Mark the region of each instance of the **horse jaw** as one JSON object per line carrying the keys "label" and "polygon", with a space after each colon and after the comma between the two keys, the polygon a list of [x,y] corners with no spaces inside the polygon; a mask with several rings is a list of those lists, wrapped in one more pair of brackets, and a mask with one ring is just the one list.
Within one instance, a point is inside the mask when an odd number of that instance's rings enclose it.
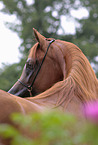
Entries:
{"label": "horse jaw", "polygon": [[39,43],[42,47],[44,43],[46,38],[42,35],[34,28],[33,27],[33,31],[36,39]]}

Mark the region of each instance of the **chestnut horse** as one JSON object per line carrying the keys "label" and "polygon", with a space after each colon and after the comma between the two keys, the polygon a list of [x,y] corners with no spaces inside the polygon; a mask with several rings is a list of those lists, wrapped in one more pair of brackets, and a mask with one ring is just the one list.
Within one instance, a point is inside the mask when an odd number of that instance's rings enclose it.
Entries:
{"label": "chestnut horse", "polygon": [[[16,112],[21,112],[22,114],[26,114],[32,112],[42,112],[47,109],[52,109],[57,108],[64,111],[65,112],[70,112],[81,116],[80,110],[80,106],[86,102],[90,101],[91,100],[96,100],[98,95],[98,81],[92,68],[88,60],[79,48],[75,45],[71,43],[64,41],[59,40],[55,40],[51,38],[46,38],[40,34],[37,30],[33,29],[37,42],[31,49],[26,63],[23,70],[21,77],[9,91],[9,93],[5,92],[1,90],[0,93],[0,122],[10,122],[10,121],[9,117],[11,113]],[[29,97],[27,96],[31,96],[31,93],[33,97]],[[27,98],[20,98],[22,97],[26,97]]]}

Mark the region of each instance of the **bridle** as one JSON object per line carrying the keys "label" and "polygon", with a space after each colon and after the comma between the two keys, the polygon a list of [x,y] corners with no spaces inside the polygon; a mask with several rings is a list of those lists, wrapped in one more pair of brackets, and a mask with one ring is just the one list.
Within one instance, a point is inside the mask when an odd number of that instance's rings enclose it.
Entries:
{"label": "bridle", "polygon": [[37,76],[38,75],[41,68],[46,57],[48,50],[50,46],[55,40],[56,39],[54,39],[50,41],[44,56],[41,63],[39,67],[33,80],[30,86],[29,86],[25,84],[21,81],[18,79],[19,83],[23,85],[23,86],[27,88],[27,89],[30,93],[31,96],[32,94],[31,90],[32,92],[32,88]]}

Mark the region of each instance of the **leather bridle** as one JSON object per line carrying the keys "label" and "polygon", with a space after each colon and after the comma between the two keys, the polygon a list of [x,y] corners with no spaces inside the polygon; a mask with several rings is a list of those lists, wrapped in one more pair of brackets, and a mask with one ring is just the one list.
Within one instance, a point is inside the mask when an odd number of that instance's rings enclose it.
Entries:
{"label": "leather bridle", "polygon": [[18,79],[19,83],[23,85],[23,86],[27,88],[27,89],[30,93],[30,96],[32,94],[31,90],[32,92],[32,88],[37,76],[38,75],[41,68],[46,57],[48,50],[50,46],[55,40],[54,38],[53,40],[51,40],[48,46],[44,56],[41,63],[39,67],[33,80],[30,86],[29,86],[25,84],[21,81]]}

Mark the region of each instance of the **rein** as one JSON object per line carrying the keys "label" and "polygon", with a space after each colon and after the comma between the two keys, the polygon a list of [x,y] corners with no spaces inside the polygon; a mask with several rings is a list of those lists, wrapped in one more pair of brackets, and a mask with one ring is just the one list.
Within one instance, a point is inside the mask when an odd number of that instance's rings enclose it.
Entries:
{"label": "rein", "polygon": [[22,82],[18,79],[19,83],[23,85],[23,86],[27,88],[30,93],[30,95],[32,95],[31,90],[32,92],[32,88],[37,76],[38,75],[41,68],[46,57],[48,50],[50,46],[55,40],[54,38],[53,40],[51,40],[48,46],[42,61],[38,69],[38,71],[37,71],[35,76],[30,86],[28,86]]}

